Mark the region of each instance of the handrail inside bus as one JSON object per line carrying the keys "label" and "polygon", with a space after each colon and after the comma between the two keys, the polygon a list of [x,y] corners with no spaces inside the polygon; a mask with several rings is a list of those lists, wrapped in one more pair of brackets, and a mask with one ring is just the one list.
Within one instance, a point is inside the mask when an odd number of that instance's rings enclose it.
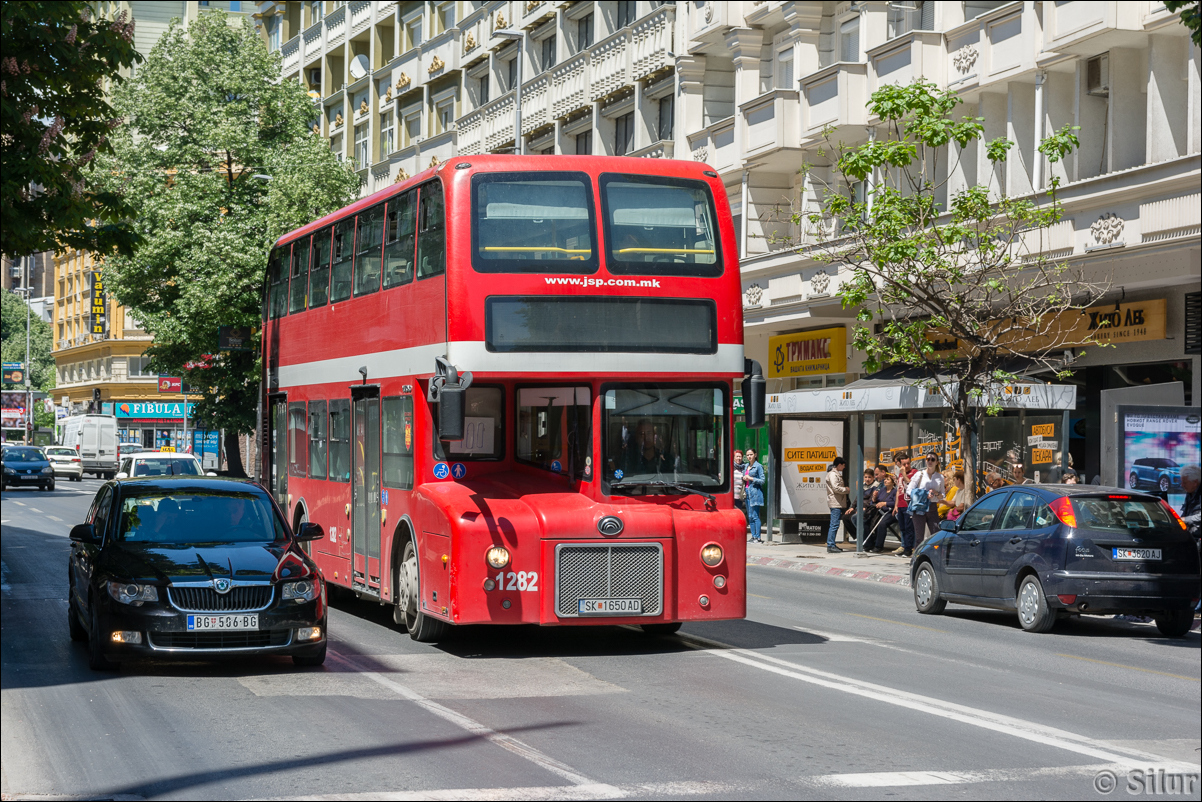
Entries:
{"label": "handrail inside bus", "polygon": [[716,252],[712,249],[690,249],[668,248],[624,248],[617,251],[618,254],[634,253],[671,253],[694,254],[713,254]]}
{"label": "handrail inside bus", "polygon": [[593,251],[590,249],[570,249],[553,246],[486,246],[481,249],[487,251],[516,252],[547,251],[553,251],[567,253],[589,254]]}

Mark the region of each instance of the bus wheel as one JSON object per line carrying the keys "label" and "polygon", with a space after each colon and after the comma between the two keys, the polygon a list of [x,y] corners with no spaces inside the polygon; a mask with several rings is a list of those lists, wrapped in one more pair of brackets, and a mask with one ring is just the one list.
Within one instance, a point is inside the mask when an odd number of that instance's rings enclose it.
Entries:
{"label": "bus wheel", "polygon": [[394,585],[397,595],[397,604],[393,613],[395,623],[405,626],[413,640],[425,643],[437,642],[445,637],[448,625],[419,612],[419,578],[415,547],[411,539],[405,543],[402,559],[397,569],[397,576]]}

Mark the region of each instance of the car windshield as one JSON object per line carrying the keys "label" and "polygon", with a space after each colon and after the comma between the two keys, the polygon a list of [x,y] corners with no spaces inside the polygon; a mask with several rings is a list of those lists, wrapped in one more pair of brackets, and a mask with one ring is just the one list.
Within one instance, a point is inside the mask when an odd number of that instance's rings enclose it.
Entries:
{"label": "car windshield", "polygon": [[180,457],[176,458],[159,458],[139,460],[135,462],[133,476],[139,477],[150,476],[201,475],[201,470],[195,459]]}
{"label": "car windshield", "polygon": [[726,482],[724,433],[726,408],[724,388],[709,386],[658,385],[621,387],[606,390],[604,396],[602,427],[605,467],[603,476],[613,493],[646,492],[657,485],[676,484],[700,488],[722,488]]}
{"label": "car windshield", "polygon": [[39,449],[33,448],[12,448],[4,451],[4,460],[11,462],[33,462],[46,460],[46,456]]}
{"label": "car windshield", "polygon": [[1159,502],[1125,497],[1075,497],[1072,502],[1079,528],[1100,531],[1123,532],[1163,529],[1171,530],[1177,527],[1176,521],[1170,519],[1169,514]]}
{"label": "car windshield", "polygon": [[266,499],[249,493],[209,493],[197,491],[166,492],[160,487],[150,492],[124,498],[117,538],[125,542],[168,544],[255,542],[270,542],[285,538],[284,529]]}
{"label": "car windshield", "polygon": [[72,457],[76,456],[76,452],[71,449],[63,447],[59,447],[57,448],[51,448],[46,450],[46,454],[53,456],[67,456]]}

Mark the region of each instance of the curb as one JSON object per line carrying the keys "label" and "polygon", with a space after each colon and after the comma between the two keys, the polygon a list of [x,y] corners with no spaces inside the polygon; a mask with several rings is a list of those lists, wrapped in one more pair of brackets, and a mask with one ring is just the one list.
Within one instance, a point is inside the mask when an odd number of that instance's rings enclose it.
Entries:
{"label": "curb", "polygon": [[764,557],[747,557],[747,565],[780,568],[821,575],[861,580],[865,580],[905,587],[910,587],[911,583],[908,575],[891,574],[861,570],[846,569],[815,563],[808,563],[778,558]]}

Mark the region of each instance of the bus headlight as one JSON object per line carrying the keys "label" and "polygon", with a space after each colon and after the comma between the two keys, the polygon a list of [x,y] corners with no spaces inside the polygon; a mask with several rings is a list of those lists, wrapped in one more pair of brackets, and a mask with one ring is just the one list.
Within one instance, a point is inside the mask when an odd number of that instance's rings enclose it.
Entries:
{"label": "bus headlight", "polygon": [[490,567],[494,569],[502,569],[509,565],[510,559],[510,555],[507,549],[501,546],[492,546],[486,553],[486,560]]}
{"label": "bus headlight", "polygon": [[700,555],[702,562],[707,566],[711,568],[716,567],[722,563],[724,557],[722,548],[717,543],[708,543],[702,549]]}

